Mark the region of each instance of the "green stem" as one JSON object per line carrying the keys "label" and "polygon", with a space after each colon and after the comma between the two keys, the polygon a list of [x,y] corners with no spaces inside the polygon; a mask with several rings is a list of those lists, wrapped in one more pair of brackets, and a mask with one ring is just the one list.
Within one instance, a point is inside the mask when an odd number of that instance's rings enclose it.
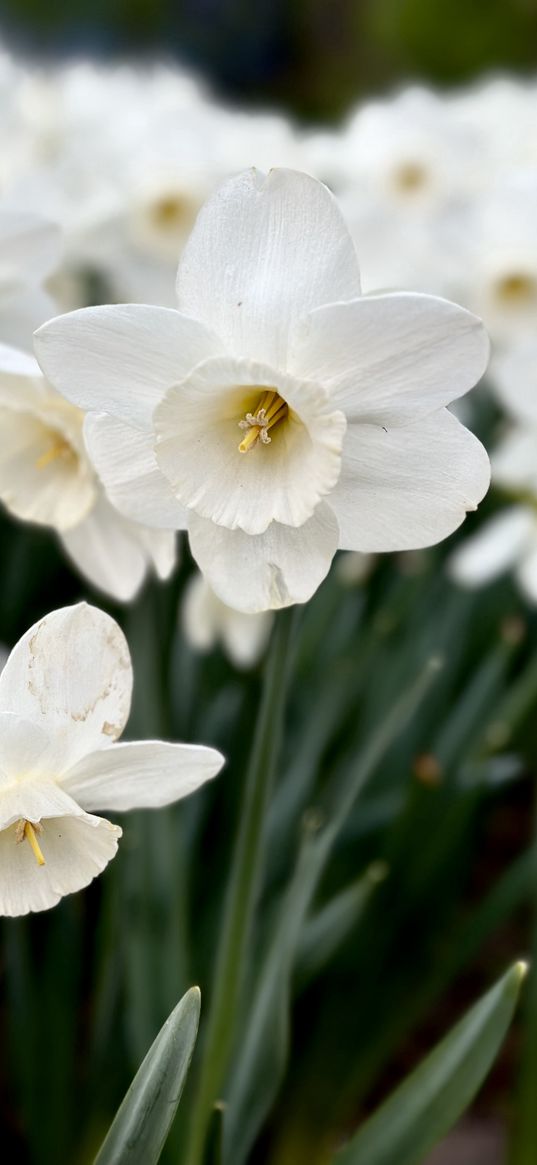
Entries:
{"label": "green stem", "polygon": [[[518,1102],[516,1106],[513,1134],[509,1155],[510,1165],[534,1165],[537,1134],[537,1111],[536,1104],[537,1068],[537,903],[534,898],[530,958],[530,970],[526,989],[524,1023],[524,1033],[518,1087]],[[536,800],[533,849],[534,857],[537,858],[537,802]]]}
{"label": "green stem", "polygon": [[214,973],[213,992],[204,1045],[204,1051],[191,1127],[189,1149],[187,1156],[188,1165],[199,1165],[203,1160],[204,1147],[213,1107],[219,1098],[229,1060],[235,1029],[235,1021],[246,948],[259,884],[262,862],[262,836],[267,807],[280,748],[289,664],[289,648],[293,611],[288,609],[278,615],[271,642],[257,724],[247,772],[239,826]]}

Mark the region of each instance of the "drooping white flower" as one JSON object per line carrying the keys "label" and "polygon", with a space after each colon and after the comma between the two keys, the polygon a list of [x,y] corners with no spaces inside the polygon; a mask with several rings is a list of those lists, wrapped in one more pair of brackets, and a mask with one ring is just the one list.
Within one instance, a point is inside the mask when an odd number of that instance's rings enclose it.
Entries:
{"label": "drooping white flower", "polygon": [[0,340],[31,350],[33,331],[56,310],[53,299],[42,289],[43,282],[59,263],[61,244],[61,235],[58,227],[32,214],[0,209]]}
{"label": "drooping white flower", "polygon": [[434,297],[406,293],[361,297],[356,255],[340,212],[325,186],[303,174],[277,169],[266,176],[250,170],[225,183],[202,210],[179,265],[177,286],[179,311],[133,305],[87,309],[52,320],[36,334],[36,353],[47,376],[68,399],[90,412],[84,430],[90,453],[113,504],[128,516],[157,527],[188,528],[193,555],[214,591],[225,604],[250,613],[308,600],[325,576],[337,547],[368,552],[417,548],[438,542],[454,530],[485,493],[489,479],[488,458],[481,444],[443,407],[477,382],[487,363],[488,342],[479,319],[453,304]]}
{"label": "drooping white flower", "polygon": [[493,364],[494,384],[497,394],[514,420],[491,455],[493,481],[511,498],[512,503],[489,520],[476,534],[462,542],[450,559],[449,566],[452,577],[463,586],[478,587],[512,569],[523,592],[531,602],[537,603],[537,343],[535,339],[496,359]]}
{"label": "drooping white flower", "polygon": [[0,499],[13,514],[23,520],[53,527],[57,531],[68,554],[82,573],[93,585],[120,600],[131,600],[152,566],[161,578],[167,578],[175,564],[175,537],[173,532],[149,529],[124,517],[109,502],[87,454],[83,436],[84,414],[48,384],[34,357],[0,344]]}
{"label": "drooping white flower", "polygon": [[249,614],[228,606],[221,601],[201,574],[195,574],[189,581],[184,594],[181,612],[182,624],[186,638],[195,649],[205,653],[220,644],[235,666],[242,668],[252,667],[261,657],[267,644],[272,624],[272,614],[268,611]]}
{"label": "drooping white flower", "polygon": [[85,603],[52,612],[30,628],[14,648],[0,676],[0,914],[14,916],[53,907],[61,897],[85,887],[116,854],[121,828],[94,814],[94,810],[117,811],[165,806],[192,792],[219,771],[223,762],[221,754],[210,748],[152,741],[117,744],[129,714],[133,673],[126,641],[114,619]]}

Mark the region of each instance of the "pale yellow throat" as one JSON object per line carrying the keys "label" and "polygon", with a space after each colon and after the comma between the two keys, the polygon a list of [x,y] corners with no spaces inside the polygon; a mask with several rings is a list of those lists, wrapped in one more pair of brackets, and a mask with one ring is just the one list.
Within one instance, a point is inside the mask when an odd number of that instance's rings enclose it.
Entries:
{"label": "pale yellow throat", "polygon": [[272,439],[268,432],[288,416],[288,405],[280,395],[274,390],[266,390],[261,397],[254,412],[248,412],[243,419],[238,422],[239,428],[247,431],[238,448],[240,453],[246,453],[252,449],[259,443],[266,445],[270,444]]}
{"label": "pale yellow throat", "polygon": [[43,833],[43,826],[39,823],[35,823],[22,819],[17,822],[15,837],[18,844],[27,840],[29,843],[37,863],[40,866],[45,865],[45,859],[37,839],[37,835]]}
{"label": "pale yellow throat", "polygon": [[63,462],[74,463],[77,458],[77,454],[68,440],[58,433],[50,432],[50,443],[42,454],[35,462],[35,467],[39,470],[45,469],[49,465],[58,460],[62,460]]}

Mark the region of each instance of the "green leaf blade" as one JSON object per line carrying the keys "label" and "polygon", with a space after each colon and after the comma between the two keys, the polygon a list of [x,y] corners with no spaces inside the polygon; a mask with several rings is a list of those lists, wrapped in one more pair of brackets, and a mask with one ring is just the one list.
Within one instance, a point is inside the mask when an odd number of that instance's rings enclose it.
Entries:
{"label": "green leaf blade", "polygon": [[195,986],[185,994],[167,1019],[145,1057],[124,1098],[95,1160],[95,1165],[156,1165],[159,1159],[179,1103],[196,1041],[200,1011],[200,991]]}
{"label": "green leaf blade", "polygon": [[334,1165],[419,1165],[427,1154],[449,1131],[471,1102],[491,1067],[511,1022],[527,966],[520,962],[514,965],[475,1005],[365,1124],[351,1141],[334,1159]]}

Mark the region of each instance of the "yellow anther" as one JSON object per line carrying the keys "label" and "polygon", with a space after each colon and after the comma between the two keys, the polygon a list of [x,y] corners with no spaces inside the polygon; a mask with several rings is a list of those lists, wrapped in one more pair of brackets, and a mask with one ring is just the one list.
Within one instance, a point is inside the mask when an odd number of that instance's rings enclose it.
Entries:
{"label": "yellow anther", "polygon": [[74,450],[67,440],[62,437],[57,437],[51,441],[49,448],[39,457],[35,463],[35,468],[39,470],[43,469],[56,460],[60,458],[64,460],[69,460],[74,459],[75,455]]}
{"label": "yellow anther", "polygon": [[45,859],[37,840],[36,829],[40,832],[42,831],[42,827],[33,824],[26,820],[24,824],[23,837],[29,841],[31,847],[39,867],[45,865]]}
{"label": "yellow anther", "polygon": [[238,446],[240,452],[245,453],[254,447],[260,440],[262,444],[271,444],[269,430],[288,416],[288,405],[275,390],[266,390],[260,399],[254,412],[248,412],[239,423],[240,428],[248,430],[245,436]]}

